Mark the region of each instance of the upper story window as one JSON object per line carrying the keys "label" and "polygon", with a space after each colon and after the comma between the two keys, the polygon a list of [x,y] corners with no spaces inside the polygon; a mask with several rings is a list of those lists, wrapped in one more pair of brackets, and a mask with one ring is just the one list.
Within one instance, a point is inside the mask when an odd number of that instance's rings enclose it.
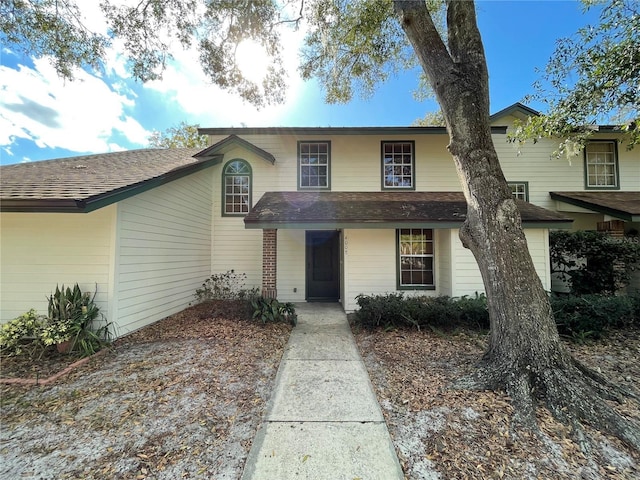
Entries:
{"label": "upper story window", "polygon": [[398,262],[398,289],[435,289],[434,274],[434,247],[433,230],[429,229],[398,229],[397,234]]}
{"label": "upper story window", "polygon": [[227,163],[223,170],[223,215],[244,215],[248,213],[251,205],[251,182],[252,172],[249,163],[240,159],[234,159]]}
{"label": "upper story window", "polygon": [[415,166],[414,153],[415,145],[413,141],[402,141],[398,142],[382,142],[382,189],[415,189]]}
{"label": "upper story window", "polygon": [[299,189],[330,189],[330,142],[327,141],[313,142],[302,141],[298,143],[298,183]]}
{"label": "upper story window", "polygon": [[585,147],[585,168],[586,188],[619,188],[619,178],[617,152],[616,142],[612,141],[590,141]]}
{"label": "upper story window", "polygon": [[513,197],[520,200],[529,201],[528,182],[507,182],[511,190]]}

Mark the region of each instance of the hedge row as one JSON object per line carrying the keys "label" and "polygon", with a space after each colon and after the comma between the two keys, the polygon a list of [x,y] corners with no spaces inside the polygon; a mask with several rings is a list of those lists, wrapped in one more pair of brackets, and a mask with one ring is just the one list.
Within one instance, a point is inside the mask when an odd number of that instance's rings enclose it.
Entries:
{"label": "hedge row", "polygon": [[[388,329],[402,327],[434,327],[443,329],[463,327],[481,330],[490,328],[486,301],[486,297],[482,294],[471,297],[454,298],[445,296],[434,297],[420,296],[406,296],[400,292],[374,296],[360,295],[357,298],[359,309],[356,313],[356,320],[359,325],[369,329],[380,328]],[[579,296],[554,296],[550,298],[556,323],[560,334],[576,340],[600,337],[604,331],[613,328],[640,327],[640,295],[622,296],[587,295]]]}

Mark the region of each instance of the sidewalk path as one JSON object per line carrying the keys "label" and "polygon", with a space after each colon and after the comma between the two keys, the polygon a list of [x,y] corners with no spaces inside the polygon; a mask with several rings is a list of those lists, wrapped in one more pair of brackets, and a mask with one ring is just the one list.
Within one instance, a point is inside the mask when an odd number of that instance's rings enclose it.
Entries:
{"label": "sidewalk path", "polygon": [[264,419],[257,432],[243,472],[242,480],[341,480],[392,480],[404,478],[385,423],[364,365],[358,352],[344,312],[339,304],[306,303],[296,305],[298,324],[292,332],[277,374],[275,388]]}

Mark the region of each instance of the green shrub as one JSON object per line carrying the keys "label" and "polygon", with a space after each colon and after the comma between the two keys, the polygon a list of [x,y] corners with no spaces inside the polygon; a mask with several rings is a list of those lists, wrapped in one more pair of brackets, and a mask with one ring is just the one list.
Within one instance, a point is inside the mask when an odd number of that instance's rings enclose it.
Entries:
{"label": "green shrub", "polygon": [[48,320],[46,316],[38,315],[33,308],[27,312],[12,320],[2,325],[0,332],[0,352],[4,355],[20,355],[26,350],[32,353],[34,349],[40,349],[43,347],[41,340],[42,331]]}
{"label": "green shrub", "polygon": [[359,309],[356,313],[356,317],[358,321],[363,327],[368,328],[385,327],[383,328],[395,327],[403,324],[409,313],[404,301],[404,295],[401,293],[388,293],[390,294],[371,296],[359,294],[356,298]]}
{"label": "green shrub", "polygon": [[297,317],[293,303],[282,303],[275,299],[266,298],[261,296],[251,300],[251,304],[254,310],[253,315],[253,319],[258,319],[264,324],[271,322],[288,322],[295,326],[297,322]]}
{"label": "green shrub", "polygon": [[356,312],[356,320],[361,326],[371,329],[381,327],[386,329],[404,326],[411,326],[419,329],[423,327],[434,327],[443,328],[463,326],[485,329],[489,327],[489,321],[485,296],[476,294],[474,298],[469,297],[453,298],[446,296],[431,297],[422,295],[405,297],[403,293],[387,293],[389,294],[371,296],[365,295],[360,295],[356,297],[359,308]]}
{"label": "green shrub", "polygon": [[560,334],[576,341],[581,341],[588,338],[599,339],[605,331],[611,328],[626,328],[640,325],[640,299],[636,296],[608,296],[591,294],[593,295],[569,296],[552,296],[551,301],[555,320]]}
{"label": "green shrub", "polygon": [[[100,313],[99,308],[94,302],[95,294],[83,293],[77,284],[73,288],[56,286],[56,290],[48,299],[48,316],[38,315],[33,309],[2,326],[0,334],[0,351],[4,354],[18,355],[26,352],[32,354],[43,351],[47,348],[68,341],[72,341],[72,350],[83,356],[89,356],[108,345],[112,339],[111,326]],[[100,320],[104,323],[99,325]]]}
{"label": "green shrub", "polygon": [[553,273],[559,274],[562,278],[568,281],[572,294],[576,295],[593,294],[612,294],[629,284],[632,272],[636,269],[640,260],[640,243],[627,238],[615,238],[603,232],[583,231],[570,232],[566,231],[551,231],[549,235],[550,247],[550,257]]}
{"label": "green shrub", "polygon": [[214,274],[210,277],[206,279],[201,288],[196,289],[195,296],[198,302],[210,300],[251,300],[258,296],[258,288],[249,289],[245,289],[245,282],[247,277],[245,273],[236,274],[233,269],[223,273]]}
{"label": "green shrub", "polygon": [[479,294],[477,292],[474,297],[463,296],[456,300],[456,304],[460,310],[460,320],[462,324],[470,326],[477,326],[477,328],[484,330],[489,329],[490,326],[489,315],[487,307],[487,300],[484,293]]}

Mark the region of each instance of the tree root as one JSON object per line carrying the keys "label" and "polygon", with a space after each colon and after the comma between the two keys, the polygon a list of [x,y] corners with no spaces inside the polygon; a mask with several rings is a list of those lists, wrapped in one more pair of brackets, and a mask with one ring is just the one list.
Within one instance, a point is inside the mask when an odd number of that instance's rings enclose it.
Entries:
{"label": "tree root", "polygon": [[600,393],[603,398],[621,403],[625,402],[626,398],[630,398],[639,402],[640,402],[640,396],[631,391],[613,383],[604,376],[575,359],[572,359],[574,365],[585,377],[593,382],[592,384]]}
{"label": "tree root", "polygon": [[602,376],[583,366],[568,362],[564,367],[542,368],[537,370],[532,368],[517,370],[513,368],[496,369],[487,364],[472,375],[456,382],[456,387],[489,390],[504,390],[511,398],[515,409],[514,418],[513,433],[517,435],[517,429],[523,428],[537,432],[536,406],[545,405],[557,420],[571,427],[572,435],[584,453],[588,453],[591,449],[590,441],[584,431],[583,424],[587,424],[596,429],[614,436],[633,448],[640,449],[640,425],[616,412],[606,400],[624,401],[624,397],[638,399],[636,395],[612,384]]}

